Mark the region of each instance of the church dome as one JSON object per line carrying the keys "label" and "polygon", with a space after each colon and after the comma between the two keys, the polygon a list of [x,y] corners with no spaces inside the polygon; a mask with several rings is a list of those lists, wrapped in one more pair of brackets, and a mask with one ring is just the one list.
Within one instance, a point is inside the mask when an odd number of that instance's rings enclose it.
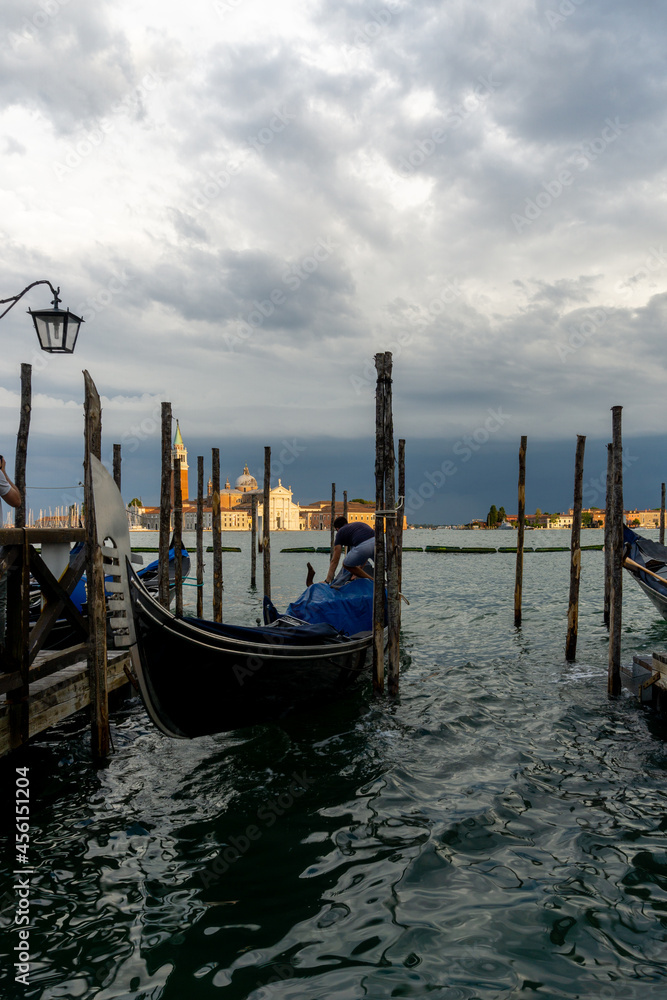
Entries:
{"label": "church dome", "polygon": [[242,475],[237,478],[235,485],[236,489],[242,492],[252,491],[257,489],[257,481],[249,472],[248,466],[246,464]]}

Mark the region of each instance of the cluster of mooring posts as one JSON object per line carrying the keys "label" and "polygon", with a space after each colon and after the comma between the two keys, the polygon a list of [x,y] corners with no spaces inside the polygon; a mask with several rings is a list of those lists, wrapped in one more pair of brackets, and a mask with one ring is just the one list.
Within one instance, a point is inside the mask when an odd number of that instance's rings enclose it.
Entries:
{"label": "cluster of mooring posts", "polygon": [[[21,413],[15,460],[15,481],[24,501],[15,514],[15,528],[0,528],[0,545],[5,547],[4,564],[8,574],[7,643],[0,683],[0,755],[25,743],[27,739],[89,705],[93,756],[105,757],[110,749],[108,694],[133,680],[128,652],[107,650],[104,552],[98,543],[90,455],[101,459],[101,412],[99,396],[89,372],[84,372],[84,493],[85,527],[26,528],[25,477],[31,406],[31,365],[21,365]],[[378,694],[385,690],[385,645],[389,694],[397,694],[399,687],[403,515],[405,492],[405,440],[398,441],[398,463],[395,456],[392,405],[392,354],[388,352],[376,354],[375,547],[373,627],[373,688]],[[621,656],[623,541],[622,406],[612,407],[612,442],[608,444],[606,511],[604,545],[604,621],[609,629],[608,693],[615,696],[621,692]],[[181,555],[183,527],[180,458],[172,459],[172,404],[162,404],[160,525],[159,530],[159,600],[165,608],[170,606],[169,556],[170,538],[175,549],[174,614],[183,616],[183,571]],[[578,435],[576,445],[568,618],[564,657],[570,662],[576,657],[581,556],[581,526],[585,436]],[[251,497],[251,550],[250,585],[256,587],[256,555],[263,556],[263,594],[271,599],[270,489],[271,449],[266,446],[264,464],[262,538],[258,540],[258,496]],[[219,449],[212,448],[212,474],[213,621],[223,621],[223,584]],[[521,627],[522,611],[527,436],[520,441],[514,623]],[[667,692],[667,654],[656,653],[651,660],[636,656],[630,680],[650,678],[638,685],[642,701],[664,699]],[[197,617],[203,617],[203,569],[204,458],[197,457],[196,584]],[[65,617],[80,641],[64,651],[45,651],[44,647],[56,620]],[[69,597],[85,570],[87,579],[87,615],[82,615]],[[42,589],[42,612],[30,626],[30,576],[35,578]],[[332,482],[330,548],[320,550],[332,553],[335,539],[336,484]],[[121,446],[113,444],[113,479],[121,489]],[[664,545],[665,483],[661,484],[660,540]],[[70,546],[83,542],[86,546],[70,562]],[[347,517],[347,491],[343,492],[343,514]],[[445,547],[427,546],[426,550],[439,551]]]}
{"label": "cluster of mooring posts", "polygon": [[[613,406],[612,411],[612,441],[607,447],[606,502],[604,536],[604,593],[603,620],[609,631],[608,676],[608,693],[616,697],[621,691],[622,578],[624,555],[623,518],[622,406]],[[565,658],[569,661],[575,661],[578,632],[579,594],[581,563],[581,532],[585,436],[578,435],[575,459],[573,514],[570,553],[570,580]],[[526,462],[527,437],[523,436],[520,444],[519,459],[517,550],[514,607],[514,620],[516,628],[521,626],[524,546]],[[639,689],[643,701],[651,700],[646,691],[664,677],[667,692],[667,654],[654,654],[652,663],[647,665],[642,658],[634,657],[644,670],[651,670],[651,679]],[[665,499],[665,483],[661,484],[660,541],[664,545]],[[660,688],[654,692],[657,699]]]}
{"label": "cluster of mooring posts", "polygon": [[[0,755],[17,748],[32,737],[89,705],[93,756],[106,757],[110,744],[108,706],[109,692],[126,686],[129,679],[130,658],[126,651],[107,652],[103,554],[97,538],[95,508],[92,486],[91,455],[101,459],[101,413],[99,396],[88,372],[84,372],[85,397],[84,446],[84,527],[52,528],[26,527],[25,477],[31,409],[31,365],[21,365],[21,411],[15,463],[15,480],[24,502],[15,510],[15,527],[0,529],[0,546],[4,546],[4,563],[8,574],[6,647],[0,677]],[[79,641],[63,651],[49,651],[45,647],[57,619],[65,617]],[[84,570],[87,578],[87,616],[82,615],[70,597]],[[42,603],[40,613],[31,624],[30,593],[31,574],[41,587]],[[120,449],[114,446],[114,473],[120,477]],[[79,554],[70,561],[70,545],[85,543]]]}

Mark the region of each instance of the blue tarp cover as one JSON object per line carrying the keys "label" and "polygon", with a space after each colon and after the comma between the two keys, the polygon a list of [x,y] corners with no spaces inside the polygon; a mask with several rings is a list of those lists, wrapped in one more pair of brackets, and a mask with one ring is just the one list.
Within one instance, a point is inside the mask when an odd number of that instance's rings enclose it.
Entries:
{"label": "blue tarp cover", "polygon": [[340,631],[349,635],[372,630],[373,590],[373,581],[361,578],[354,580],[339,589],[335,589],[325,583],[314,583],[294,602],[287,609],[286,614],[311,623],[328,623]]}

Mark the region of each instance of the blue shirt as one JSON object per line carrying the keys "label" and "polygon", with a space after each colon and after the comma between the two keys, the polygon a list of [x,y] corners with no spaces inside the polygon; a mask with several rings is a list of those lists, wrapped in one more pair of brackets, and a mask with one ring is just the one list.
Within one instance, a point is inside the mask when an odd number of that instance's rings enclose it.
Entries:
{"label": "blue shirt", "polygon": [[335,536],[334,545],[354,547],[375,536],[375,530],[368,524],[364,522],[353,522],[345,525],[340,528]]}

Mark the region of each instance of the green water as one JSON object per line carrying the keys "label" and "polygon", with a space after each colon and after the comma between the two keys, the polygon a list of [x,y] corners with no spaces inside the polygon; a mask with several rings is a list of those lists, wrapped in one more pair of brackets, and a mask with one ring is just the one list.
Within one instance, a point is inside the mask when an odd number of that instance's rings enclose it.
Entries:
{"label": "green water", "polygon": [[[606,696],[607,642],[602,622],[602,552],[583,553],[578,662],[564,663],[569,563],[567,552],[525,555],[523,627],[513,629],[514,555],[405,553],[401,694],[395,702],[362,691],[351,701],[290,722],[189,742],[171,741],[155,731],[137,700],[126,702],[111,718],[115,753],[101,770],[89,763],[89,734],[80,722],[69,722],[4,764],[2,793],[11,813],[2,824],[13,840],[13,768],[28,765],[31,783],[30,858],[36,869],[30,896],[31,985],[8,984],[2,995],[36,998],[150,998],[154,1000],[295,1000],[418,997],[456,999],[667,998],[667,757],[664,725],[626,694],[612,702]],[[324,578],[326,555],[279,553],[280,547],[321,544],[322,532],[276,535],[272,544],[274,602],[281,608],[302,589],[307,559]],[[249,538],[229,533],[223,541],[244,550],[224,555],[224,612],[227,619],[251,624],[260,612],[260,597],[249,589]],[[640,591],[625,578],[623,655],[667,647],[667,627]],[[409,531],[406,545],[480,545],[487,537],[473,532]],[[4,954],[16,941],[11,875],[2,908]],[[566,532],[533,532],[530,545],[567,545]],[[12,872],[13,848],[3,839],[3,862]],[[183,684],[191,683],[197,664],[184,664]],[[598,532],[586,532],[585,544],[597,543]]]}

